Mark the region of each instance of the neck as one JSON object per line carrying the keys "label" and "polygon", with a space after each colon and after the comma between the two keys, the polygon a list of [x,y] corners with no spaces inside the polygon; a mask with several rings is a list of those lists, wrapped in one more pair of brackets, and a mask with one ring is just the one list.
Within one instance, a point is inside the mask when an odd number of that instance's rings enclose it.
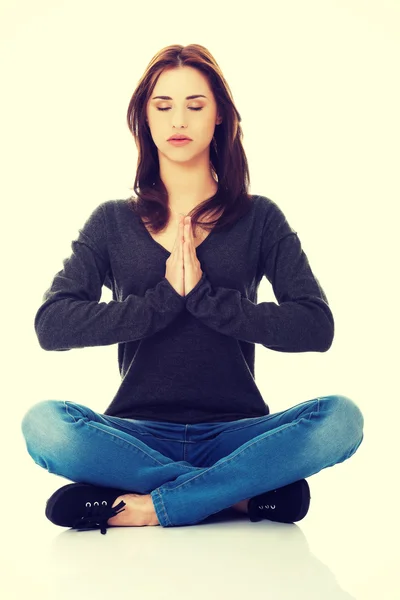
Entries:
{"label": "neck", "polygon": [[214,180],[211,185],[205,189],[204,193],[200,194],[193,198],[188,199],[187,195],[173,195],[169,194],[168,204],[171,211],[173,215],[178,216],[181,214],[187,215],[197,206],[205,201],[215,195],[218,189],[218,184]]}
{"label": "neck", "polygon": [[199,205],[215,194],[218,188],[218,183],[214,178],[209,165],[209,153],[205,152],[190,161],[183,163],[168,161],[166,157],[160,154],[159,158],[160,162],[160,169],[159,176],[167,191],[168,197],[168,202],[171,212],[177,216],[181,213],[186,215]]}

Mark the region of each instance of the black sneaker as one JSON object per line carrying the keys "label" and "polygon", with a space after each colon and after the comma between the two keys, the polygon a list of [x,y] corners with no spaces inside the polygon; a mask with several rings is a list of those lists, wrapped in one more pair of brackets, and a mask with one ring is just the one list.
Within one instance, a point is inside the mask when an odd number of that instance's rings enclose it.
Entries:
{"label": "black sneaker", "polygon": [[250,499],[248,506],[248,514],[251,522],[257,522],[263,519],[280,522],[291,523],[298,521],[304,518],[308,511],[310,503],[310,491],[308,483],[304,478],[295,482],[280,488],[266,492]]}
{"label": "black sneaker", "polygon": [[60,526],[73,528],[79,531],[95,529],[100,529],[102,534],[106,534],[106,530],[109,526],[107,520],[125,510],[126,503],[122,501],[112,509],[112,506],[117,497],[129,493],[135,493],[124,490],[81,483],[72,483],[64,486],[59,489],[47,500],[45,512],[46,517],[53,523]]}

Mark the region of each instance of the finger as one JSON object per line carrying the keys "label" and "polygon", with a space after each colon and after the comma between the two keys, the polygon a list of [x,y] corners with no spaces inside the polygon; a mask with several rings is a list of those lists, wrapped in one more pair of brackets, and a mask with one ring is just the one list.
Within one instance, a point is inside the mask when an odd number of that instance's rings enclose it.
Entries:
{"label": "finger", "polygon": [[179,260],[183,267],[184,263],[184,220],[182,217],[182,219],[179,226],[180,232],[179,254]]}
{"label": "finger", "polygon": [[174,244],[172,252],[179,251],[182,244],[182,224],[181,217],[179,217],[179,222],[177,234]]}
{"label": "finger", "polygon": [[184,227],[184,251],[185,257],[189,257],[190,241],[190,234],[189,230],[190,226],[190,223],[185,222]]}
{"label": "finger", "polygon": [[183,221],[181,218],[179,225],[179,248],[180,256],[182,256],[183,250],[183,238],[184,234],[183,227]]}
{"label": "finger", "polygon": [[191,220],[190,220],[187,226],[187,242],[188,252],[190,256],[190,258],[194,259],[194,244],[193,229],[191,224]]}
{"label": "finger", "polygon": [[185,234],[185,241],[187,244],[189,246],[191,242],[191,226],[190,222],[185,222],[184,226]]}
{"label": "finger", "polygon": [[178,225],[178,230],[177,235],[175,239],[171,254],[172,255],[173,255],[177,248],[177,246],[179,239],[179,235],[180,229]]}

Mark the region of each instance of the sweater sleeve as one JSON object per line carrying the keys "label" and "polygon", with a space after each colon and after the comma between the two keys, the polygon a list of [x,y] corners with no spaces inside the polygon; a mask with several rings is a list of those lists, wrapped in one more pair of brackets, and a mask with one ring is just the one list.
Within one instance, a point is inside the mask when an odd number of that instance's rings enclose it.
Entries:
{"label": "sweater sleeve", "polygon": [[186,297],[186,309],[195,317],[214,330],[242,341],[261,344],[270,349],[283,352],[327,351],[331,346],[334,335],[334,320],[326,296],[317,279],[313,274],[306,255],[302,248],[297,232],[293,231],[279,208],[274,204],[274,216],[264,228],[262,243],[261,259],[263,266],[263,273],[272,285],[275,296],[279,304],[272,302],[263,302],[256,304],[241,295],[240,291],[223,287],[213,287],[204,272],[196,287]]}
{"label": "sweater sleeve", "polygon": [[63,269],[56,274],[50,287],[44,294],[43,302],[36,314],[34,321],[34,327],[41,347],[46,350],[66,350],[91,346],[109,345],[121,342],[132,341],[147,337],[166,327],[186,307],[183,299],[164,277],[155,287],[146,290],[144,297],[131,294],[122,301],[99,302],[103,285],[110,272],[110,265],[103,208],[100,204],[87,219],[76,240],[72,241],[72,253],[68,258],[63,260]]}

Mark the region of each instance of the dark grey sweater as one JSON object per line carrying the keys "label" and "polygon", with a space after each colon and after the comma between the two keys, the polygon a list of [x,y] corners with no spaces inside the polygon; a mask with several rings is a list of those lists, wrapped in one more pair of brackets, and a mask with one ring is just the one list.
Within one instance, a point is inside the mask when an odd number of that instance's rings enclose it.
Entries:
{"label": "dark grey sweater", "polygon": [[[85,347],[118,344],[118,356],[121,384],[104,414],[128,418],[191,424],[205,422],[224,422],[267,415],[270,411],[257,386],[254,373],[255,343],[280,352],[325,352],[330,348],[334,335],[334,320],[324,292],[312,271],[297,234],[291,227],[278,205],[267,197],[252,195],[252,209],[226,232],[211,232],[195,250],[204,274],[196,287],[185,297],[180,296],[165,278],[166,261],[170,253],[153,239],[138,216],[133,212],[128,199],[106,201],[98,206],[87,219],[76,240],[72,241],[72,254],[63,261],[63,269],[56,274],[35,317],[34,326],[42,349],[59,351]],[[257,302],[257,290],[263,275],[271,282],[277,302]],[[100,302],[103,284],[112,291],[112,302]]]}

